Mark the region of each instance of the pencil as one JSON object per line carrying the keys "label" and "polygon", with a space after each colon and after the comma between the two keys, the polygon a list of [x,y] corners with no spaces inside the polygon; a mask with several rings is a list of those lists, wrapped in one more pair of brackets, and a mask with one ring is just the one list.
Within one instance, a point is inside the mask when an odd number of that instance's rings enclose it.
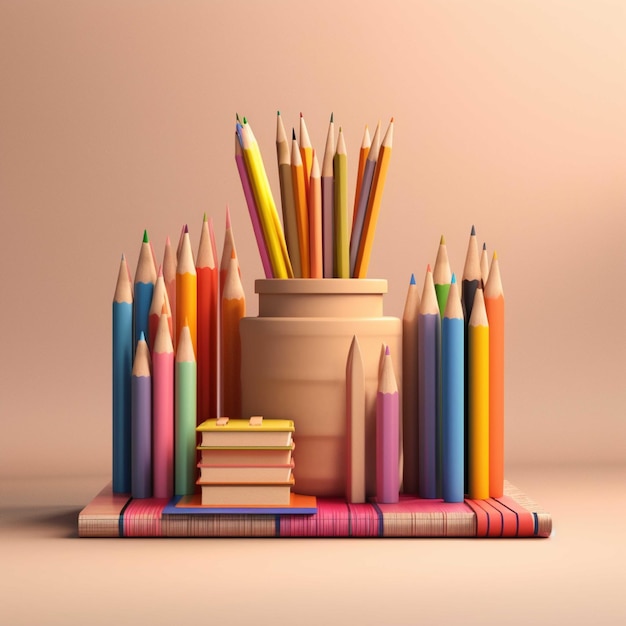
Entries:
{"label": "pencil", "polygon": [[207,218],[205,213],[202,225],[196,263],[197,285],[197,343],[198,347],[197,366],[197,415],[198,425],[217,413],[216,405],[217,400],[212,379],[216,373],[217,363],[213,358],[216,353],[213,349],[212,325],[218,322],[212,318],[216,315],[216,306],[218,286],[218,272],[216,260],[213,254],[213,248]]}
{"label": "pencil", "polygon": [[337,278],[350,278],[349,243],[349,233],[347,201],[347,154],[343,132],[340,126],[337,141],[337,147],[333,161],[334,187],[334,275]]}
{"label": "pencil", "polygon": [[280,188],[284,228],[287,248],[293,269],[294,277],[301,277],[302,273],[300,259],[297,219],[291,169],[291,150],[279,110],[277,116],[277,126],[276,143]]}
{"label": "pencil", "polygon": [[399,408],[399,397],[397,384],[389,349],[387,345],[381,370],[376,401],[376,492],[378,503],[396,503],[399,499],[399,447],[400,431]]}
{"label": "pencil", "polygon": [[241,346],[239,328],[239,322],[245,315],[245,296],[239,274],[237,259],[233,257],[230,263],[221,302],[221,332],[222,336],[221,351],[222,408],[221,414],[233,418],[241,418]]}
{"label": "pencil", "polygon": [[296,217],[300,257],[301,275],[302,278],[310,278],[309,230],[307,200],[304,164],[302,158],[295,135],[295,129],[292,133],[291,168],[294,200],[294,204],[296,211]]}
{"label": "pencil", "polygon": [[187,225],[185,225],[183,240],[177,266],[177,312],[176,319],[177,325],[176,332],[176,336],[179,337],[186,319],[190,330],[194,353],[197,349],[197,277],[189,233]]}
{"label": "pencil", "polygon": [[125,256],[122,254],[112,305],[112,442],[113,456],[112,461],[113,493],[129,493],[131,489],[131,379],[133,352],[133,302],[132,285]]}
{"label": "pencil", "polygon": [[152,390],[150,366],[150,355],[143,331],[136,347],[131,379],[131,443],[131,487],[130,491],[133,498],[150,498],[152,494]]}
{"label": "pencil", "polygon": [[418,419],[418,389],[419,373],[418,364],[419,360],[418,351],[418,319],[420,304],[420,296],[414,275],[412,273],[407,293],[402,320],[402,365],[403,437],[403,489],[404,493],[418,494],[419,490],[418,443],[419,438]]}
{"label": "pencil", "polygon": [[313,150],[306,124],[302,113],[300,113],[300,121],[299,134],[300,138],[299,145],[303,166],[304,174],[305,190],[306,190],[305,194],[308,199],[309,192],[309,184],[312,162]]}
{"label": "pencil", "polygon": [[153,494],[155,498],[171,498],[173,494],[174,464],[174,349],[169,330],[167,315],[161,314],[152,355],[152,371],[153,393],[152,399],[153,421]]}
{"label": "pencil", "polygon": [[332,278],[334,271],[334,236],[333,232],[334,200],[334,187],[333,164],[335,149],[334,129],[333,114],[331,113],[322,165],[321,177],[322,197],[322,220],[323,254],[323,269],[325,278]]}
{"label": "pencil", "polygon": [[168,325],[171,337],[173,334],[171,313],[162,267],[159,267],[157,278],[155,283],[151,305],[149,311],[149,345],[153,347],[156,336],[161,315],[165,306],[165,311],[168,317]]}
{"label": "pencil", "polygon": [[363,171],[358,189],[357,200],[355,206],[354,219],[351,231],[350,246],[350,264],[351,276],[355,278],[355,272],[357,256],[366,216],[367,207],[379,152],[380,148],[380,122],[378,122],[371,145],[367,153]]}
{"label": "pencil", "polygon": [[363,362],[358,340],[355,334],[351,343],[346,366],[346,404],[347,426],[346,430],[348,442],[347,446],[346,473],[346,500],[351,503],[364,503],[366,499],[365,450],[365,383]]}
{"label": "pencil", "polygon": [[367,157],[368,157],[371,145],[371,140],[368,127],[366,124],[359,154],[359,159],[358,163],[356,185],[352,221],[356,218],[357,207],[359,200],[360,193]]}
{"label": "pencil", "polygon": [[489,273],[489,262],[487,250],[486,243],[483,243],[480,259],[480,263],[482,284],[486,285],[488,279]]}
{"label": "pencil", "polygon": [[219,270],[220,300],[222,296],[227,273],[230,265],[230,261],[233,256],[237,259],[237,255],[232,227],[229,206],[226,207],[225,232],[222,253]]}
{"label": "pencil", "polygon": [[[218,322],[219,314],[219,298],[218,271],[216,266],[214,273],[210,302],[209,321],[209,334],[210,362],[213,366],[210,370],[210,386],[209,397],[214,399],[209,405],[210,415],[210,419],[216,419],[217,417],[219,403],[218,390],[218,378],[219,362],[218,358],[219,348]],[[216,263],[218,258],[215,234],[212,219],[209,219],[209,231],[212,251],[212,255]]]}
{"label": "pencil", "polygon": [[243,153],[238,134],[235,132],[235,160],[251,221],[264,272],[266,278],[273,278],[271,264],[259,217],[259,213],[251,186],[244,160]]}
{"label": "pencil", "polygon": [[437,301],[432,272],[429,264],[427,269],[418,317],[419,377],[419,495],[423,498],[437,498],[437,441],[440,430],[438,426],[439,382],[440,327],[441,321]]}
{"label": "pencil", "polygon": [[486,310],[489,326],[489,494],[493,499],[503,496],[504,472],[504,388],[505,304],[498,258],[495,251],[484,293]]}
{"label": "pencil", "polygon": [[[172,328],[176,329],[176,274],[177,258],[171,245],[170,237],[167,236],[164,249],[162,268],[168,299],[171,314]],[[172,331],[172,338],[175,346],[176,338]]]}
{"label": "pencil", "polygon": [[435,263],[433,270],[433,274],[435,289],[437,296],[438,305],[441,317],[443,318],[446,306],[447,299],[450,288],[451,277],[452,275],[450,267],[445,239],[442,234],[440,241]]}
{"label": "pencil", "polygon": [[156,277],[156,272],[151,248],[149,242],[148,233],[144,229],[144,234],[135,275],[134,294],[134,328],[133,339],[135,347],[139,341],[142,331],[147,339],[149,336],[149,314]]}
{"label": "pencil", "polygon": [[469,365],[468,361],[469,357],[468,343],[469,337],[468,326],[471,315],[475,293],[481,281],[480,259],[478,251],[477,241],[475,227],[472,225],[468,246],[462,280],[462,302],[464,311],[465,329],[465,405],[465,488],[467,493],[468,487],[468,483],[469,469],[468,464],[469,460],[468,439],[469,428],[468,423],[468,413],[469,409],[468,405],[469,383],[468,377],[469,369]]}
{"label": "pencil", "polygon": [[196,404],[197,390],[197,366],[189,327],[185,325],[181,332],[176,355],[175,374],[175,446],[174,495],[191,495],[195,492],[196,470],[196,436],[197,414]]}
{"label": "pencil", "polygon": [[364,224],[359,244],[354,277],[365,278],[368,270],[377,222],[380,211],[381,204],[393,142],[393,117],[390,123],[380,148],[368,201]]}
{"label": "pencil", "polygon": [[471,499],[489,499],[489,327],[482,288],[477,288],[468,327],[468,427],[468,494]]}
{"label": "pencil", "polygon": [[313,157],[312,166],[309,184],[309,195],[307,204],[309,212],[309,232],[310,240],[309,244],[310,256],[310,278],[323,278],[323,257],[322,234],[322,198],[321,181],[319,163],[315,151],[313,151]]}
{"label": "pencil", "polygon": [[464,496],[464,328],[463,311],[456,276],[452,274],[450,288],[442,321],[442,348],[441,352],[442,372],[442,495],[445,502],[464,502]]}

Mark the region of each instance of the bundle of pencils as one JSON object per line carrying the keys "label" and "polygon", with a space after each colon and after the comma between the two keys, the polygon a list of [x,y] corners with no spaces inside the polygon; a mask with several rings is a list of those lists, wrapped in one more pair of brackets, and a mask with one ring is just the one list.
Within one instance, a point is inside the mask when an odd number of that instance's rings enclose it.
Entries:
{"label": "bundle of pencils", "polygon": [[497,253],[489,266],[484,245],[482,259],[479,254],[474,226],[472,228],[463,274],[460,285],[450,267],[445,240],[441,238],[434,269],[428,266],[421,299],[413,275],[408,290],[403,320],[403,371],[404,491],[417,493],[424,498],[442,498],[449,502],[462,502],[466,494],[471,499],[497,498],[503,495],[504,473],[504,299]]}
{"label": "bundle of pencils", "polygon": [[366,126],[360,151],[353,211],[348,210],[348,158],[344,135],[341,126],[335,141],[334,119],[331,113],[322,165],[311,142],[304,118],[300,113],[299,142],[294,128],[289,140],[279,111],[277,117],[276,144],[282,211],[282,225],[273,196],[260,150],[247,118],[236,122],[235,158],[266,278],[366,278],[368,270],[393,142],[393,117],[383,138],[378,122],[372,141]]}
{"label": "bundle of pencils", "polygon": [[[165,245],[162,266],[157,268],[153,248],[145,231],[133,284],[126,259],[122,255],[113,302],[113,492],[129,493],[136,498],[169,498],[173,495],[189,495],[195,492],[197,475],[196,426],[208,419],[214,419],[223,412],[237,418],[241,409],[239,321],[245,314],[245,300],[229,214],[227,210],[225,238],[221,266],[217,266],[217,251],[212,224],[204,217],[197,254],[194,260],[188,227],[183,227],[177,251],[173,251],[168,237]],[[221,370],[221,393],[218,393],[218,370]]]}

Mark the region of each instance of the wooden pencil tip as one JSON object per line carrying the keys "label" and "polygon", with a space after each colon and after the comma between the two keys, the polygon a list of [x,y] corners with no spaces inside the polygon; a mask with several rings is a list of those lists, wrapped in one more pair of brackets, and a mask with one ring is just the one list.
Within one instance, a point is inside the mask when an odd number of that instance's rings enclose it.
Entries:
{"label": "wooden pencil tip", "polygon": [[483,244],[483,245],[482,249],[486,251],[487,248],[486,243],[485,241]]}
{"label": "wooden pencil tip", "polygon": [[207,222],[207,216],[206,212],[204,212],[203,217],[203,223],[206,222]]}
{"label": "wooden pencil tip", "polygon": [[446,244],[445,240],[444,235],[441,235],[440,241],[440,245],[446,245]]}
{"label": "wooden pencil tip", "polygon": [[452,273],[451,282],[451,284],[456,284],[456,274],[454,273]]}
{"label": "wooden pencil tip", "polygon": [[476,226],[472,225],[471,232],[471,236],[475,236],[476,234],[475,227]]}
{"label": "wooden pencil tip", "polygon": [[388,356],[390,355],[390,349],[388,344],[385,349],[385,355]]}
{"label": "wooden pencil tip", "polygon": [[247,124],[248,122],[247,123],[247,119],[244,115],[243,120],[243,124]]}
{"label": "wooden pencil tip", "polygon": [[160,264],[158,268],[157,277],[163,277],[162,265]]}
{"label": "wooden pencil tip", "polygon": [[149,243],[149,240],[147,230],[144,230],[143,237],[143,243]]}
{"label": "wooden pencil tip", "polygon": [[392,123],[390,124],[394,123],[394,117],[391,117],[390,123]]}
{"label": "wooden pencil tip", "polygon": [[139,342],[144,341],[145,343],[145,336],[144,331],[141,331],[140,336]]}
{"label": "wooden pencil tip", "polygon": [[334,113],[331,112],[330,119],[330,123],[333,123],[334,121]]}
{"label": "wooden pencil tip", "polygon": [[301,111],[299,115],[300,115],[300,118],[303,118],[303,115]]}
{"label": "wooden pencil tip", "polygon": [[292,128],[292,140],[296,140],[296,137],[295,128]]}
{"label": "wooden pencil tip", "polygon": [[416,281],[414,273],[412,273],[411,276],[410,281],[410,285],[416,285]]}
{"label": "wooden pencil tip", "polygon": [[493,260],[497,260],[498,258],[497,253],[494,249],[493,258]]}
{"label": "wooden pencil tip", "polygon": [[236,113],[236,121],[239,122],[240,120],[239,115],[240,114]]}
{"label": "wooden pencil tip", "polygon": [[121,255],[121,261],[124,262],[125,260],[125,255],[123,252]]}
{"label": "wooden pencil tip", "polygon": [[165,245],[167,246],[171,246],[171,243],[169,235],[167,236],[166,237],[166,241]]}
{"label": "wooden pencil tip", "polygon": [[431,266],[429,263],[427,266],[427,273],[431,273],[432,271]]}
{"label": "wooden pencil tip", "polygon": [[189,234],[189,231],[188,226],[186,223],[184,226],[184,234]]}
{"label": "wooden pencil tip", "polygon": [[277,115],[280,116],[280,112],[281,111],[277,110]]}

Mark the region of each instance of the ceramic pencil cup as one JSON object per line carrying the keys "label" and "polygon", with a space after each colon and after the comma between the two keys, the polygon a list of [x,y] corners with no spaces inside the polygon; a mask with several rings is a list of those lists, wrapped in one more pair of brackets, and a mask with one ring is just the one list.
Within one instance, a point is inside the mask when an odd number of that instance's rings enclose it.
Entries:
{"label": "ceramic pencil cup", "polygon": [[366,491],[368,496],[375,496],[376,480],[375,459],[376,455],[375,416],[379,366],[383,344],[389,346],[399,387],[401,388],[402,340],[402,324],[400,318],[383,316],[383,297],[387,290],[387,281],[380,279],[264,279],[255,281],[255,291],[259,297],[259,317],[244,317],[240,323],[241,347],[242,416],[262,415],[268,418],[292,419],[295,423],[294,473],[297,492],[319,496],[344,497],[346,489],[346,364],[353,336],[357,335],[362,356],[365,380]]}

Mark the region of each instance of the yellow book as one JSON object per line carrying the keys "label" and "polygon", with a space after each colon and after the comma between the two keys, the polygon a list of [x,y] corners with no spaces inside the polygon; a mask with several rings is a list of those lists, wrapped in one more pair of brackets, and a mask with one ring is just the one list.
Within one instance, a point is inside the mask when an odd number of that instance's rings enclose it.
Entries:
{"label": "yellow book", "polygon": [[293,420],[275,419],[265,419],[252,417],[250,420],[221,418],[207,420],[198,426],[197,430],[201,435],[200,446],[225,447],[265,447],[292,446],[292,433],[296,430]]}

